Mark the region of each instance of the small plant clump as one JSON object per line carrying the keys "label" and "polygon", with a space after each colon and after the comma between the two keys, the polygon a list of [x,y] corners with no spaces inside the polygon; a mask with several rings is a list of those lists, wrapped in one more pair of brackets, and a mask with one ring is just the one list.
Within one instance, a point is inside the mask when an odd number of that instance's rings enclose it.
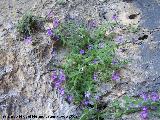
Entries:
{"label": "small plant clump", "polygon": [[159,97],[158,92],[152,92],[149,94],[143,93],[139,96],[141,97],[136,98],[132,97],[124,96],[122,100],[116,100],[110,103],[110,107],[109,105],[103,112],[105,117],[107,118],[107,116],[105,115],[114,116],[116,118],[120,118],[123,114],[127,115],[131,113],[140,112],[140,116],[142,119],[146,119],[150,117],[151,116],[157,117],[160,118],[160,95]]}
{"label": "small plant clump", "polygon": [[[69,54],[64,61],[59,68],[62,69],[65,77],[64,81],[60,80],[57,76],[55,78],[55,70],[52,75],[53,85],[58,91],[61,95],[65,96],[65,98],[69,103],[73,103],[81,106],[84,108],[82,116],[81,115],[80,120],[86,120],[91,118],[95,119],[100,118],[100,114],[96,112],[98,109],[97,107],[99,103],[98,102],[100,96],[97,96],[97,92],[96,88],[98,87],[98,82],[115,82],[116,80],[120,80],[120,76],[119,71],[123,63],[115,57],[115,51],[117,46],[113,40],[114,35],[113,33],[106,37],[105,32],[109,27],[113,27],[116,25],[112,23],[106,23],[98,27],[94,22],[93,26],[91,22],[89,28],[82,24],[77,25],[76,23],[69,21],[64,22],[66,23],[62,23],[52,29],[47,29],[47,34],[52,38],[55,36],[59,36],[60,43],[69,50]],[[92,29],[91,27],[95,28],[97,29]],[[90,27],[92,30],[90,33]]]}
{"label": "small plant clump", "polygon": [[25,38],[26,38],[31,36],[33,32],[37,31],[40,27],[39,28],[40,24],[39,26],[40,21],[42,21],[42,18],[38,17],[39,16],[35,16],[30,13],[26,13],[22,18],[22,19],[18,21],[17,28],[18,32]]}

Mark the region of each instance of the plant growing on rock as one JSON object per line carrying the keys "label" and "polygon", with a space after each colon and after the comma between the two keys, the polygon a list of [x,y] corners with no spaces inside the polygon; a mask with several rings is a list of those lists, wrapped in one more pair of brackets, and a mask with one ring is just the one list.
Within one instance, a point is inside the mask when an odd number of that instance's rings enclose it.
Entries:
{"label": "plant growing on rock", "polygon": [[38,30],[39,28],[40,30],[40,23],[41,25],[43,20],[44,21],[41,17],[35,16],[30,13],[26,13],[26,14],[22,16],[21,20],[18,21],[17,27],[17,31],[25,38],[30,37],[32,33]]}
{"label": "plant growing on rock", "polygon": [[[69,52],[69,54],[65,59],[63,63],[59,67],[63,70],[66,77],[66,81],[64,82],[63,87],[65,90],[65,94],[63,94],[64,97],[66,93],[67,94],[67,98],[66,99],[70,101],[72,100],[74,104],[80,105],[85,108],[80,119],[82,120],[86,120],[91,118],[95,119],[100,118],[100,113],[102,112],[97,113],[96,111],[98,110],[97,106],[98,100],[96,87],[97,89],[98,83],[99,82],[111,82],[114,78],[114,82],[120,79],[120,76],[118,72],[120,68],[121,62],[119,61],[113,64],[113,62],[116,58],[115,54],[115,50],[118,46],[114,43],[113,38],[115,34],[108,35],[106,38],[105,33],[105,32],[108,26],[112,27],[116,24],[103,24],[102,26],[98,27],[94,26],[95,29],[92,29],[92,33],[85,25],[81,24],[77,25],[77,24],[73,22],[68,21],[64,23],[62,23],[57,27],[52,30],[47,31],[55,34],[54,35],[60,36],[60,40],[63,45],[63,46],[67,48]],[[71,97],[68,97],[68,93]],[[56,82],[53,83],[56,84]]]}
{"label": "plant growing on rock", "polygon": [[140,97],[136,98],[127,96],[124,96],[122,100],[117,100],[117,99],[110,103],[108,107],[107,106],[105,110],[103,110],[104,116],[107,117],[106,115],[113,116],[116,118],[120,118],[122,115],[126,115],[137,112],[140,112],[140,116],[142,119],[146,119],[150,117],[151,115],[155,117],[155,116],[159,118],[160,118],[160,99],[158,93],[154,92],[151,92],[153,93],[147,95],[146,93],[141,94]]}

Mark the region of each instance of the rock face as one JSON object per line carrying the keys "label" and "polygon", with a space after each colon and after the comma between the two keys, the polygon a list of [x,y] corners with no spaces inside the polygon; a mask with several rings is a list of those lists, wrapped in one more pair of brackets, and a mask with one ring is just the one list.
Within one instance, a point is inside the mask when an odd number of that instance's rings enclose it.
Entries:
{"label": "rock face", "polygon": [[[52,111],[54,107],[53,101],[57,100],[53,97],[55,96],[51,86],[50,74],[47,70],[46,66],[51,58],[50,53],[51,49],[49,51],[50,45],[40,42],[43,44],[38,44],[38,46],[28,45],[26,43],[19,41],[15,41],[12,37],[8,36],[3,38],[6,39],[6,45],[4,48],[2,44],[1,57],[0,55],[1,61],[1,76],[0,84],[1,84],[0,88],[1,100],[0,98],[1,105],[0,107],[1,115],[19,115],[19,113],[24,115],[28,115],[32,114],[37,115],[45,115],[52,114]],[[46,35],[42,35],[39,39],[39,41],[47,38],[41,37]],[[36,38],[33,39],[36,40]],[[48,50],[45,49],[47,48]],[[46,55],[41,55],[44,54]]]}
{"label": "rock face", "polygon": [[[76,114],[76,106],[72,105],[68,105],[56,91],[52,88],[51,83],[52,81],[50,77],[51,72],[48,68],[50,61],[53,60],[55,65],[59,63],[55,61],[63,60],[62,59],[66,51],[60,50],[54,58],[52,55],[52,42],[45,32],[39,32],[33,35],[33,39],[32,44],[28,44],[23,41],[20,41],[16,30],[15,24],[28,9],[32,10],[34,14],[44,17],[50,16],[52,18],[54,15],[63,21],[66,19],[77,20],[86,20],[95,19],[98,24],[105,21],[110,20],[112,21],[112,16],[116,14],[118,16],[117,21],[119,25],[114,31],[121,35],[123,35],[127,42],[127,44],[121,46],[119,50],[117,50],[117,55],[122,58],[126,58],[133,61],[122,71],[123,79],[117,85],[109,84],[103,84],[100,90],[104,96],[103,99],[106,102],[126,94],[130,96],[136,96],[141,92],[156,91],[160,89],[160,57],[159,38],[160,14],[159,12],[160,8],[158,0],[122,0],[98,0],[69,0],[63,4],[59,4],[54,0],[41,0],[37,1],[33,0],[25,0],[21,1],[11,0],[8,1],[4,0],[0,0],[0,21],[0,117],[7,115],[22,115],[26,116],[31,115],[43,115],[47,116],[49,115],[66,116]],[[126,26],[134,25],[135,24],[141,26],[141,30],[136,33],[131,33],[125,32]],[[124,116],[124,120],[140,120],[139,116],[136,114],[128,116]],[[126,48],[126,52],[121,52],[122,48]],[[55,118],[61,120],[63,118]]]}

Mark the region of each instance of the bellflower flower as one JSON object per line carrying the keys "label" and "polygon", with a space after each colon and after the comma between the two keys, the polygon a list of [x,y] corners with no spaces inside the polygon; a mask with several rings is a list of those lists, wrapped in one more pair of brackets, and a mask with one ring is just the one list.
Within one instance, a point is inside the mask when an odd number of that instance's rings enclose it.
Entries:
{"label": "bellflower flower", "polygon": [[50,18],[53,16],[53,12],[52,11],[48,12],[48,13],[47,17]]}
{"label": "bellflower flower", "polygon": [[148,109],[145,105],[143,108],[142,106],[142,111],[148,111]]}
{"label": "bellflower flower", "polygon": [[104,48],[105,47],[104,43],[99,43],[99,48]]}
{"label": "bellflower flower", "polygon": [[87,47],[89,51],[90,50],[92,49],[92,45],[88,45]]}
{"label": "bellflower flower", "polygon": [[120,76],[119,72],[114,72],[112,75],[112,80],[120,80]]}
{"label": "bellflower flower", "polygon": [[68,95],[66,99],[67,101],[67,102],[71,103],[73,101],[73,97],[70,95]]}
{"label": "bellflower flower", "polygon": [[148,99],[148,95],[146,93],[142,93],[141,95],[140,93],[140,97],[145,101],[149,100]]}
{"label": "bellflower flower", "polygon": [[96,64],[100,61],[96,59],[94,59],[93,63]]}
{"label": "bellflower flower", "polygon": [[97,94],[94,98],[97,100],[101,99],[100,98]]}
{"label": "bellflower flower", "polygon": [[59,88],[59,91],[61,95],[64,95],[65,91],[64,92],[64,88]]}
{"label": "bellflower flower", "polygon": [[140,115],[142,119],[146,119],[148,116],[148,112],[146,111],[142,111],[140,114]]}
{"label": "bellflower flower", "polygon": [[98,25],[97,24],[96,20],[92,20],[94,19],[88,21],[89,28],[90,26],[90,28],[94,28]]}
{"label": "bellflower flower", "polygon": [[114,65],[115,65],[119,62],[115,60],[114,60],[113,59],[111,64]]}
{"label": "bellflower flower", "polygon": [[94,80],[96,81],[97,79],[97,74],[95,73],[94,72],[93,79]]}
{"label": "bellflower flower", "polygon": [[89,98],[91,94],[90,93],[88,90],[86,93],[85,91],[85,98]]}
{"label": "bellflower flower", "polygon": [[53,47],[51,53],[53,57],[54,55],[55,57],[56,53],[57,48]]}
{"label": "bellflower flower", "polygon": [[53,24],[54,28],[57,28],[59,26],[59,22],[60,23],[58,18],[54,18],[53,20]]}
{"label": "bellflower flower", "polygon": [[86,107],[89,103],[89,100],[84,100],[84,102],[83,102]]}
{"label": "bellflower flower", "polygon": [[151,110],[157,110],[157,107],[155,106],[151,106]]}
{"label": "bellflower flower", "polygon": [[32,37],[30,36],[24,39],[24,40],[26,44],[31,44],[32,42]]}
{"label": "bellflower flower", "polygon": [[47,34],[48,36],[52,36],[53,34],[52,30],[50,28],[48,29],[47,30]]}
{"label": "bellflower flower", "polygon": [[55,84],[54,84],[56,89],[59,89],[61,86],[61,82],[60,81],[56,81]]}
{"label": "bellflower flower", "polygon": [[112,20],[117,20],[118,17],[115,13],[112,17]]}
{"label": "bellflower flower", "polygon": [[85,51],[81,49],[80,52],[80,54],[84,54],[85,52]]}
{"label": "bellflower flower", "polygon": [[52,75],[52,79],[55,80],[58,78],[56,74],[53,73]]}
{"label": "bellflower flower", "polygon": [[158,93],[154,92],[152,92],[150,98],[151,96],[152,101],[156,102],[157,101],[159,100],[159,96]]}
{"label": "bellflower flower", "polygon": [[60,71],[59,76],[59,80],[62,81],[62,82],[66,80],[65,73],[64,75],[63,71]]}
{"label": "bellflower flower", "polygon": [[58,35],[54,35],[53,40],[57,41],[60,40],[60,36]]}

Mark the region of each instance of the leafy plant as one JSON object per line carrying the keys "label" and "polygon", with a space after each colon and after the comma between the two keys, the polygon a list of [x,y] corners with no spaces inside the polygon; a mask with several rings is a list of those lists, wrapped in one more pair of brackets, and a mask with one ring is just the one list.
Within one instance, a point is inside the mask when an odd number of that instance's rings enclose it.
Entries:
{"label": "leafy plant", "polygon": [[22,16],[21,20],[18,21],[17,28],[18,32],[20,33],[25,37],[31,36],[31,34],[37,30],[38,30],[38,29],[40,25],[39,24],[42,20],[43,22],[42,18],[35,16],[28,12],[29,13],[27,13],[23,16]]}
{"label": "leafy plant", "polygon": [[141,98],[136,98],[132,97],[124,96],[122,100],[116,100],[110,103],[110,105],[104,110],[103,111],[105,115],[111,115],[109,116],[113,115],[116,118],[121,118],[122,115],[127,114],[125,115],[129,114],[142,111],[144,106],[146,109],[147,107],[147,115],[149,111],[150,117],[151,115],[153,116],[154,114],[154,118],[156,115],[156,117],[160,117],[159,115],[160,111],[159,109],[160,105],[160,102],[157,98],[157,101],[153,101],[150,99],[149,99],[146,101],[145,101]]}
{"label": "leafy plant", "polygon": [[97,81],[100,82],[110,82],[112,78],[112,74],[114,71],[118,71],[123,63],[120,61],[117,62],[117,64],[112,64],[113,60],[117,60],[115,54],[115,50],[117,46],[112,39],[115,35],[114,33],[110,34],[107,38],[105,35],[105,31],[110,27],[116,26],[114,25],[116,24],[108,23],[102,24],[101,26],[96,28],[91,31],[84,25],[82,24],[77,25],[76,23],[68,21],[64,22],[66,23],[61,23],[57,28],[53,30],[54,35],[60,36],[61,44],[69,50],[69,55],[67,55],[64,61],[60,67],[64,70],[64,72],[67,77],[67,79],[64,84],[65,89],[65,93],[70,94],[73,96],[73,101],[75,104],[82,105],[84,108],[82,115],[79,120],[84,120],[95,119],[100,120],[102,112],[98,110],[97,105],[97,99],[95,98],[97,93]]}
{"label": "leafy plant", "polygon": [[[103,37],[102,35],[102,31],[98,32],[96,30],[97,37],[92,37],[90,33],[83,25],[77,26],[74,23],[68,22],[65,24],[61,24],[57,30],[54,32],[60,36],[64,46],[68,47],[70,51],[70,55],[66,57],[65,62],[62,66],[68,79],[68,80],[65,85],[69,93],[72,93],[74,97],[75,101],[75,103],[81,103],[84,98],[85,92],[88,91],[94,94],[96,91],[95,83],[96,84],[93,78],[95,72],[99,73],[99,79],[104,82],[112,80],[111,79],[111,75],[113,71],[118,69],[119,68],[115,65],[111,65],[112,61],[115,57],[114,53],[116,48],[116,46],[113,41],[110,40],[112,39],[105,38],[103,33]],[[81,51],[85,52],[82,54],[79,52]],[[104,29],[104,26],[101,27]]]}

